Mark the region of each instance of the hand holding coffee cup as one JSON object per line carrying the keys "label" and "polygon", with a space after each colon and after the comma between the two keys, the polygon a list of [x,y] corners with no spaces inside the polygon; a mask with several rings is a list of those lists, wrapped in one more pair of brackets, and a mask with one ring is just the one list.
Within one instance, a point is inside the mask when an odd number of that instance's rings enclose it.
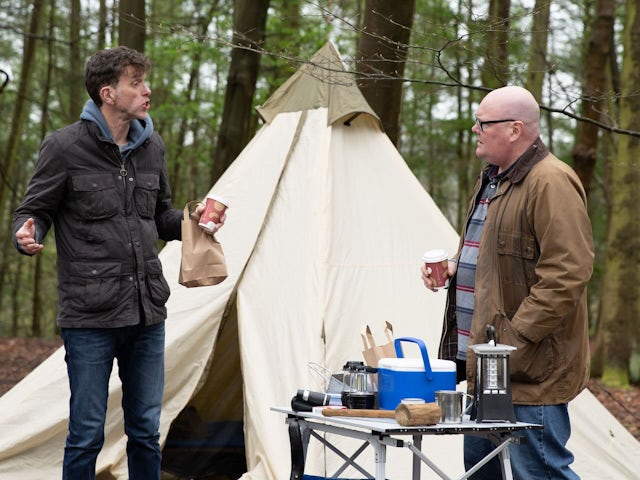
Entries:
{"label": "hand holding coffee cup", "polygon": [[228,207],[228,201],[221,196],[212,194],[207,197],[204,206],[201,211],[199,218],[199,226],[208,232],[213,234],[216,231],[223,225],[226,219],[226,211]]}
{"label": "hand holding coffee cup", "polygon": [[449,256],[447,251],[442,249],[435,249],[425,252],[422,258],[423,264],[421,269],[423,281],[426,287],[436,292],[438,288],[448,287],[450,273],[449,270]]}

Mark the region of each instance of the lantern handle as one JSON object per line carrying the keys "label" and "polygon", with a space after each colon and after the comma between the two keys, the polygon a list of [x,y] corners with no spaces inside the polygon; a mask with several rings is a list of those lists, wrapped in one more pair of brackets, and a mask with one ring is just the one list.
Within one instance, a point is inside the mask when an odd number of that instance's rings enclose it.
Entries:
{"label": "lantern handle", "polygon": [[487,343],[489,343],[493,345],[496,345],[496,335],[494,326],[488,324],[486,327],[486,333]]}
{"label": "lantern handle", "polygon": [[397,358],[403,358],[403,351],[401,345],[402,341],[409,342],[417,344],[420,350],[424,365],[426,378],[428,381],[432,381],[433,379],[432,371],[427,351],[426,346],[423,340],[413,337],[402,337],[394,339],[394,342]]}

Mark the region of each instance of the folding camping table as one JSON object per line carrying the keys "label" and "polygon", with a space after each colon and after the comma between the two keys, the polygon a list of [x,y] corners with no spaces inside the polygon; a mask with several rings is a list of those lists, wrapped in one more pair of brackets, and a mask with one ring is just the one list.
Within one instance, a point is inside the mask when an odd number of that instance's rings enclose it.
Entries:
{"label": "folding camping table", "polygon": [[[406,427],[400,425],[393,419],[333,416],[325,417],[319,412],[297,412],[285,407],[274,407],[270,410],[288,415],[285,422],[289,425],[292,469],[290,480],[299,480],[303,478],[306,453],[311,435],[326,446],[342,459],[344,463],[331,478],[336,478],[351,465],[368,479],[385,480],[386,456],[386,446],[407,448],[413,453],[413,480],[420,480],[421,461],[443,479],[452,480],[421,449],[423,435],[440,435],[463,434],[482,436],[492,441],[495,446],[494,450],[461,476],[459,480],[467,479],[495,456],[499,457],[504,480],[513,480],[508,445],[515,442],[519,441],[516,432],[531,429],[542,429],[542,425],[518,422],[477,423],[468,419],[458,424],[439,424],[428,426]],[[362,440],[365,442],[349,457],[318,432],[325,432]],[[369,444],[373,447],[375,455],[375,476],[369,473],[355,461]],[[397,438],[405,436],[412,439]]]}

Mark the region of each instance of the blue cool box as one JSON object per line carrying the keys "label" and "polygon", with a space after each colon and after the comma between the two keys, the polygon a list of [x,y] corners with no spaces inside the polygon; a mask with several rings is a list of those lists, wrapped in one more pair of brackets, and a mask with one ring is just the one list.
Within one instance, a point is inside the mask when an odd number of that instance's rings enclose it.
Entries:
{"label": "blue cool box", "polygon": [[[435,402],[434,392],[438,390],[456,390],[456,362],[440,359],[432,359],[428,357],[426,346],[422,340],[411,337],[401,337],[394,341],[397,358],[383,358],[378,361],[378,401],[380,409],[395,410],[403,398],[420,398],[428,402]],[[418,345],[421,353],[421,358],[404,358],[401,342],[410,342]]]}

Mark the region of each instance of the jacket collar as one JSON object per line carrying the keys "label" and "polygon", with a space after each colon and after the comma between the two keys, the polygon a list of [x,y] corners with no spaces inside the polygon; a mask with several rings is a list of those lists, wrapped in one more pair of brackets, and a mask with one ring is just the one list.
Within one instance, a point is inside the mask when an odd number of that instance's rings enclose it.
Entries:
{"label": "jacket collar", "polygon": [[518,158],[511,168],[510,167],[504,176],[512,183],[518,183],[522,181],[533,167],[549,154],[549,150],[542,140],[538,137],[534,143]]}
{"label": "jacket collar", "polygon": [[[127,155],[132,151],[141,146],[144,142],[150,138],[154,130],[151,118],[148,114],[144,120],[132,120],[130,124],[129,137],[129,142],[122,150],[123,155]],[[101,135],[109,141],[113,143],[113,138],[110,130],[102,113],[93,100],[88,100],[80,117],[81,119],[90,121],[97,125],[100,131]]]}
{"label": "jacket collar", "polygon": [[[518,183],[522,181],[533,167],[534,166],[549,154],[549,150],[541,139],[539,137],[509,168],[500,175],[500,179],[507,179],[512,183]],[[487,178],[492,169],[498,169],[493,165],[487,165],[483,170],[483,178]]]}

